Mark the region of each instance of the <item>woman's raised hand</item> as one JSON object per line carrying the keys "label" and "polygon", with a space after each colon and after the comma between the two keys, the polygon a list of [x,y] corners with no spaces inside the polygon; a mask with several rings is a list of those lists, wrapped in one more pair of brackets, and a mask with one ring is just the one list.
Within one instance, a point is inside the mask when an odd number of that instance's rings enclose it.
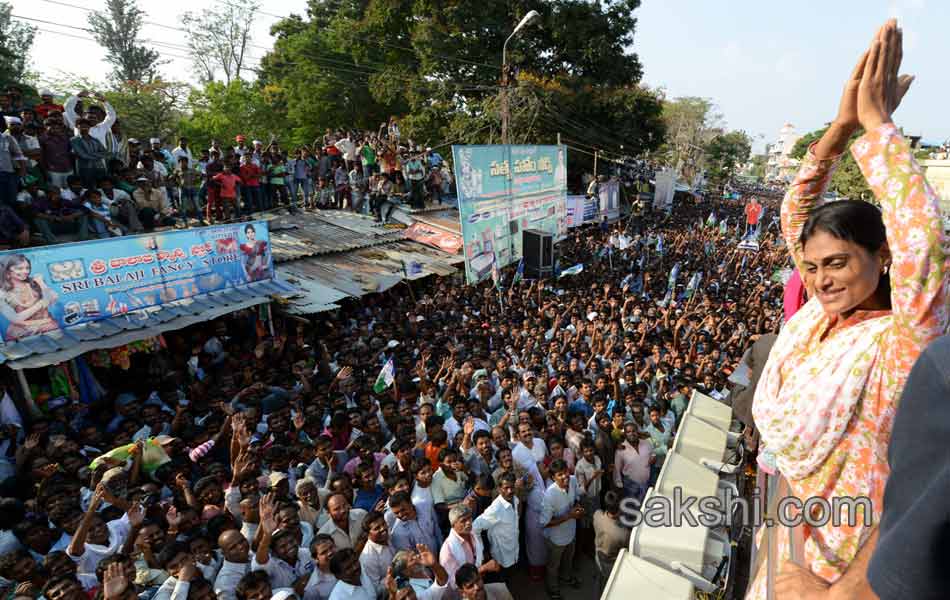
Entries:
{"label": "woman's raised hand", "polygon": [[871,130],[891,121],[891,115],[896,109],[912,83],[914,77],[898,75],[902,59],[902,34],[895,19],[891,19],[879,30],[867,52],[857,90],[857,115],[860,125],[866,130]]}

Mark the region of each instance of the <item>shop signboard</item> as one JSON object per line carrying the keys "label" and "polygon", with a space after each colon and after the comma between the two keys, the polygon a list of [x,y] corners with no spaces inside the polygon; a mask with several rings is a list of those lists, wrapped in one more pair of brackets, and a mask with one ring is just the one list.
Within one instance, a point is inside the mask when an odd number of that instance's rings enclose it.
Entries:
{"label": "shop signboard", "polygon": [[274,272],[267,221],[258,221],[171,231],[0,252],[0,343],[10,342],[116,316],[132,311],[273,278]]}

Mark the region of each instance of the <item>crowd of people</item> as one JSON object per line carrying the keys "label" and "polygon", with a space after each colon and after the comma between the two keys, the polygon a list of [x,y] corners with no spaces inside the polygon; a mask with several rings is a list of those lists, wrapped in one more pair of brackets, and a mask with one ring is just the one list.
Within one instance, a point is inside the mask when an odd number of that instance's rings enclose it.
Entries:
{"label": "crowd of people", "polygon": [[[905,435],[931,420],[925,411],[910,428],[897,409],[906,382],[915,380],[917,406],[946,401],[913,365],[928,345],[948,329],[946,243],[938,201],[891,117],[913,79],[900,76],[901,32],[892,20],[879,30],[846,84],[834,122],[804,156],[801,169],[778,208],[771,199],[681,203],[665,214],[637,204],[630,220],[575,229],[557,247],[560,265],[581,265],[544,280],[524,281],[509,271],[500,283],[464,286],[460,277],[426,279],[345,303],[331,314],[306,320],[246,310],[102,358],[87,357],[50,369],[50,393],[38,398],[41,414],[19,412],[10,386],[0,403],[0,590],[14,600],[259,600],[428,599],[504,600],[524,577],[557,600],[581,585],[577,557],[591,556],[601,586],[630,534],[619,517],[621,502],[639,502],[659,474],[693,390],[734,404],[760,472],[777,485],[765,513],[782,498],[870,498],[870,522],[762,528],[747,598],[935,598],[944,595],[938,553],[946,515],[914,497],[915,486],[942,486],[942,456],[907,464],[926,445]],[[129,225],[93,200],[110,189],[98,156],[117,139],[110,107],[75,113],[83,93],[60,109],[44,98],[44,127],[77,129],[69,144],[75,163],[70,171],[45,171],[83,201],[86,227]],[[279,148],[238,140],[236,149],[209,151],[204,177],[207,218],[218,217],[244,166],[272,161]],[[336,168],[376,176],[362,154],[367,144],[399,144],[398,122],[368,137],[328,133],[320,146],[340,152]],[[860,128],[850,150],[881,208],[857,199],[821,203],[834,167]],[[6,212],[23,219],[6,201],[35,152],[13,127],[0,141],[0,180]],[[894,507],[927,520],[933,556],[918,560]],[[402,165],[415,203],[427,168],[416,155]],[[741,408],[730,376],[752,361],[754,371]],[[128,160],[150,173],[163,148],[134,155],[128,139]],[[135,215],[154,226],[172,211]],[[159,195],[169,187],[137,174]],[[780,231],[761,215],[781,214]],[[389,163],[385,151],[374,155],[384,173]],[[886,459],[891,448],[905,450],[892,465]],[[8,93],[0,108],[17,107]],[[25,113],[7,120],[22,127]]]}
{"label": "crowd of people", "polygon": [[9,245],[24,246],[34,243],[56,243],[65,234],[79,240],[150,231],[157,227],[199,225],[242,218],[264,210],[283,209],[293,213],[301,209],[328,208],[346,209],[373,215],[383,222],[400,202],[421,209],[427,201],[440,205],[454,194],[452,173],[439,152],[402,137],[395,116],[376,131],[328,130],[311,144],[284,150],[275,138],[266,143],[237,134],[233,147],[212,139],[208,149],[193,149],[185,137],[179,137],[174,148],[158,137],[143,141],[126,136],[119,116],[103,95],[83,90],[59,104],[50,90],[40,90],[40,103],[25,105],[19,86],[0,91],[0,239]]}
{"label": "crowd of people", "polygon": [[[728,377],[750,342],[778,327],[782,286],[771,279],[786,258],[769,231],[757,254],[736,249],[740,226],[684,233],[711,210],[705,206],[683,206],[671,215],[647,215],[636,232],[597,227],[577,231],[558,246],[563,264],[585,263],[582,274],[509,286],[500,305],[493,287],[468,288],[447,277],[354,302],[313,326],[278,320],[275,337],[250,324],[247,314],[164,336],[164,348],[131,356],[131,370],[120,375],[92,368],[101,396],[72,393],[46,401],[43,416],[4,429],[5,463],[0,553],[0,575],[12,596],[73,600],[89,595],[160,600],[215,596],[221,599],[426,597],[507,598],[519,564],[556,599],[579,582],[573,567],[576,553],[593,556],[603,578],[629,534],[618,521],[620,500],[641,497],[662,464],[692,389],[728,396]],[[740,207],[720,207],[720,218],[740,219]],[[628,241],[608,258],[602,250],[623,237]],[[392,361],[392,385],[378,374]],[[705,273],[702,293],[691,274]]]}

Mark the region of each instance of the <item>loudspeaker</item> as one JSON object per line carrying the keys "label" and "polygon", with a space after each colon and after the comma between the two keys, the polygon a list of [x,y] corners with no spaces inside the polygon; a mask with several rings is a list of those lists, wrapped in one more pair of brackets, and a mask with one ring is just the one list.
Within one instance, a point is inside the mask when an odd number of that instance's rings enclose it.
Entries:
{"label": "loudspeaker", "polygon": [[522,231],[522,250],[525,262],[525,277],[531,279],[539,279],[553,275],[554,253],[553,235],[539,230],[528,229]]}

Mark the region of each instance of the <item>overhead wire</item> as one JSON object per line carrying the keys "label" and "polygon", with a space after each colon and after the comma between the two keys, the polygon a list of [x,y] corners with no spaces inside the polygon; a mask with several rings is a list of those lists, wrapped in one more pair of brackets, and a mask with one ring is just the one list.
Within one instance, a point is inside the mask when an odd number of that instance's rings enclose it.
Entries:
{"label": "overhead wire", "polygon": [[[339,70],[346,71],[341,67],[346,67],[352,70],[374,74],[383,72],[385,67],[384,63],[375,63],[371,61],[364,63],[346,61],[335,58],[338,54],[327,54],[317,57],[311,49],[311,59],[320,62],[330,63],[341,66]],[[190,46],[153,39],[144,39],[140,41],[178,51],[189,52],[193,51]],[[72,8],[90,13],[98,12],[93,9],[60,0],[40,0],[48,3]],[[27,17],[16,17],[21,19],[28,20],[80,30],[92,33],[91,29],[71,25]],[[189,31],[184,28],[143,20],[143,24],[159,27],[188,35]],[[439,58],[476,65],[492,67],[492,65],[445,55],[435,55]],[[450,81],[457,85],[473,86],[469,89],[497,89],[501,86],[474,84],[466,82]],[[261,57],[248,56],[247,61],[257,61],[257,64],[248,64],[248,70],[257,70],[260,66]],[[370,38],[368,41],[385,46],[394,47],[402,50],[415,51],[411,48],[389,44]],[[272,52],[274,49],[251,43],[247,47]],[[256,9],[255,14],[260,14],[280,18],[284,17]],[[238,5],[222,0],[216,0],[220,3],[234,7],[244,8]]]}

